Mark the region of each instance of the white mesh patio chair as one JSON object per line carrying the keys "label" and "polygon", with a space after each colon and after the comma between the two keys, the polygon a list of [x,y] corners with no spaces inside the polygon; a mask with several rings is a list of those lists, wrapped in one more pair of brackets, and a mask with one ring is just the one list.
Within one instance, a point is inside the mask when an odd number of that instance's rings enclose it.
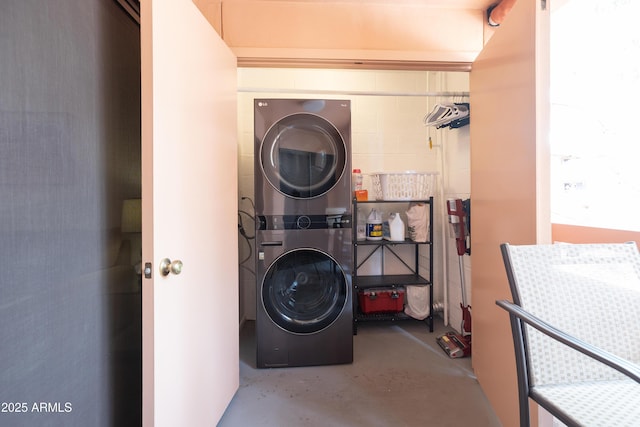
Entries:
{"label": "white mesh patio chair", "polygon": [[515,351],[519,394],[520,426],[529,426],[529,397],[567,426],[640,426],[640,255],[635,243],[597,244],[511,245],[506,243],[501,245],[502,253],[513,301],[500,300],[495,302],[509,313]]}

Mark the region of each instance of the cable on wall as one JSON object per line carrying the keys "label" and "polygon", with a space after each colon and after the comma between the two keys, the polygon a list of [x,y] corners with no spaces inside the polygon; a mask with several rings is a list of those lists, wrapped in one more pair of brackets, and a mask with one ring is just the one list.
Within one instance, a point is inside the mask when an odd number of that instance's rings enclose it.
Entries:
{"label": "cable on wall", "polygon": [[[250,268],[243,264],[250,260],[253,254],[253,247],[251,244],[251,240],[255,239],[255,232],[250,236],[246,231],[243,221],[243,215],[247,217],[254,223],[251,227],[255,230],[255,215],[239,208],[238,213],[238,230],[241,235],[248,245],[249,249],[247,257],[239,262],[239,266],[245,269],[251,273],[255,275],[255,272]],[[253,208],[253,211],[255,211],[255,207],[252,199],[246,196],[241,197],[241,201],[248,200],[251,204]]]}

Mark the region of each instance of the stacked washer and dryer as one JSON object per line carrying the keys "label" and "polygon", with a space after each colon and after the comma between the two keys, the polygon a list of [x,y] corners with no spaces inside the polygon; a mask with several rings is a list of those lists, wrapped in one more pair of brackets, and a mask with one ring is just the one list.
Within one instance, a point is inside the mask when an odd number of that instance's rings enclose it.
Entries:
{"label": "stacked washer and dryer", "polygon": [[353,329],[352,278],[353,260],[351,218],[351,123],[350,100],[286,99],[255,99],[254,104],[256,244],[257,309],[256,317],[257,368],[288,367],[351,363],[353,359]]}

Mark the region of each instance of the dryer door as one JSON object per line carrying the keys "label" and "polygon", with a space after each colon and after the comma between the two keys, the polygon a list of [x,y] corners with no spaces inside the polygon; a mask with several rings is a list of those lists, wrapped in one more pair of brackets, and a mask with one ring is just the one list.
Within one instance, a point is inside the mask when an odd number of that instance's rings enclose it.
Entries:
{"label": "dryer door", "polygon": [[262,141],[260,149],[261,165],[264,175],[272,186],[281,193],[287,196],[299,199],[315,198],[324,194],[333,188],[345,171],[347,152],[344,140],[333,124],[321,117],[308,113],[299,113],[282,118],[269,129]]}
{"label": "dryer door", "polygon": [[266,312],[273,322],[286,331],[301,334],[306,334],[320,331],[331,325],[341,314],[347,301],[348,284],[343,271],[338,263],[327,254],[317,250],[304,248],[290,251],[282,255],[271,264],[264,277],[262,285],[262,302]]}

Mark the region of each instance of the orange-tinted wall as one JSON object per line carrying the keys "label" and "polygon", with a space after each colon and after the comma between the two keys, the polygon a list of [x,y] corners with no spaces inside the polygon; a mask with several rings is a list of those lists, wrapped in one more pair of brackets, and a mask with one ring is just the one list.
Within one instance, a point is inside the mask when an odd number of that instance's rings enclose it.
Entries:
{"label": "orange-tinted wall", "polygon": [[[548,87],[544,81],[545,67],[543,51],[546,40],[539,40],[539,28],[548,19],[548,12],[542,17],[536,2],[520,1],[515,6],[508,18],[495,33],[473,64],[470,76],[470,100],[472,115],[470,130],[471,163],[472,237],[473,252],[471,273],[473,318],[473,367],[481,387],[504,427],[519,426],[518,398],[515,359],[508,314],[494,304],[497,299],[511,299],[506,273],[500,250],[500,243],[525,244],[549,243],[551,239],[551,225],[549,221],[548,148],[545,115],[539,110],[540,106],[548,105]],[[534,409],[533,418],[538,414]]]}

